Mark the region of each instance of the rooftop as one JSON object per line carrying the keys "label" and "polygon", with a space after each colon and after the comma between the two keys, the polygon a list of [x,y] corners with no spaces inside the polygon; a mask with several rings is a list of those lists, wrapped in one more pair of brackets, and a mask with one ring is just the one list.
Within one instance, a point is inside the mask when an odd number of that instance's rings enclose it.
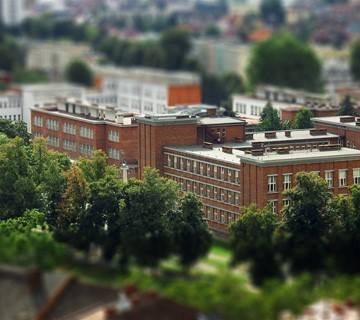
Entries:
{"label": "rooftop", "polygon": [[357,124],[360,124],[360,119],[359,117],[347,116],[334,116],[332,117],[323,117],[313,118],[311,119],[313,123],[315,123],[331,125],[338,127],[345,127],[354,129],[360,131],[360,126]]}
{"label": "rooftop", "polygon": [[237,125],[245,125],[246,123],[245,121],[238,118],[223,116],[221,117],[209,117],[199,118],[198,120],[198,124],[201,125],[228,125],[232,124]]}

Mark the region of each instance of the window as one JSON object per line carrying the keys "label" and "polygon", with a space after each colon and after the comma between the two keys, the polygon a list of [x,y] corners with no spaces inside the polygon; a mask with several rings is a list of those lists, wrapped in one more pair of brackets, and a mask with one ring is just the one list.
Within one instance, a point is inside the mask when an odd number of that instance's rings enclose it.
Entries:
{"label": "window", "polygon": [[210,176],[211,169],[209,163],[207,166],[207,176]]}
{"label": "window", "polygon": [[235,205],[239,205],[239,194],[237,193],[236,192],[234,198],[235,196]]}
{"label": "window", "polygon": [[213,175],[216,180],[217,178],[217,166],[214,166],[214,171]]}
{"label": "window", "polygon": [[210,207],[206,207],[206,215],[208,220],[211,220],[210,213]]}
{"label": "window", "polygon": [[339,172],[339,187],[345,187],[347,184],[347,178],[346,180],[347,170],[345,169],[340,169]]}
{"label": "window", "polygon": [[218,214],[217,209],[214,208],[214,221],[217,221],[218,219]]}
{"label": "window", "polygon": [[200,184],[200,196],[203,196],[204,189],[203,184]]}
{"label": "window", "polygon": [[273,213],[277,213],[277,206],[278,200],[269,200],[268,202],[270,209],[272,212]]}
{"label": "window", "polygon": [[47,136],[47,144],[54,147],[59,147],[59,138],[54,136]]}
{"label": "window", "polygon": [[290,189],[291,189],[292,184],[291,177],[292,179],[292,174],[290,174],[286,173],[288,174],[283,174],[283,189],[284,191]]}
{"label": "window", "polygon": [[210,190],[211,192],[210,186],[207,186],[207,198],[210,198]]}
{"label": "window", "polygon": [[213,197],[216,201],[217,199],[217,195],[218,191],[216,187],[215,186],[213,191],[214,197]]}
{"label": "window", "polygon": [[113,148],[109,148],[109,158],[117,160],[121,159],[120,158],[120,151],[117,149]]}
{"label": "window", "polygon": [[221,223],[225,223],[225,214],[223,210],[220,210],[220,213]]}
{"label": "window", "polygon": [[239,182],[239,171],[235,171],[235,183],[238,184]]}
{"label": "window", "polygon": [[204,165],[201,163],[200,164],[200,175],[204,175],[203,174]]}
{"label": "window", "polygon": [[359,185],[360,185],[360,168],[354,168],[353,170],[353,174],[354,184]]}
{"label": "window", "polygon": [[174,156],[174,168],[177,168],[177,160],[178,160],[176,156]]}
{"label": "window", "polygon": [[42,117],[36,116],[34,116],[34,126],[41,127],[43,126],[43,121]]}
{"label": "window", "polygon": [[109,130],[108,133],[108,140],[111,141],[115,142],[119,142],[119,132],[114,130]]}
{"label": "window", "polygon": [[225,173],[225,169],[223,168],[221,168],[221,180],[224,180]]}
{"label": "window", "polygon": [[180,169],[183,170],[184,170],[184,161],[181,157],[180,162]]}
{"label": "window", "polygon": [[221,201],[224,201],[225,196],[225,192],[222,188],[221,190]]}
{"label": "window", "polygon": [[59,122],[57,120],[47,119],[46,122],[46,128],[50,130],[58,131],[59,129]]}
{"label": "window", "polygon": [[169,154],[167,158],[167,163],[168,167],[171,167],[171,157]]}
{"label": "window", "polygon": [[328,186],[328,188],[333,188],[334,184],[333,183],[333,171],[325,171],[325,181],[327,182]]}
{"label": "window", "polygon": [[193,184],[193,191],[196,195],[197,193],[197,184],[195,181]]}
{"label": "window", "polygon": [[228,182],[231,182],[232,180],[232,170],[228,169]]}
{"label": "window", "polygon": [[232,214],[229,212],[228,211],[227,218],[228,222],[226,223],[231,224],[232,222]]}
{"label": "window", "polygon": [[184,190],[184,183],[183,179],[180,179],[180,189],[183,190]]}
{"label": "window", "polygon": [[63,123],[63,132],[68,134],[75,135],[76,133],[76,126],[74,124],[66,123],[67,122]]}
{"label": "window", "polygon": [[80,152],[82,155],[86,155],[91,156],[92,153],[94,149],[93,146],[85,144],[80,144]]}
{"label": "window", "polygon": [[283,206],[288,206],[290,204],[290,200],[288,199],[283,199]]}
{"label": "window", "polygon": [[190,181],[187,181],[186,190],[188,192],[190,192],[190,185],[191,185]]}
{"label": "window", "polygon": [[268,192],[277,192],[277,175],[268,175]]}
{"label": "window", "polygon": [[93,129],[88,127],[80,126],[80,136],[83,137],[90,139],[93,139]]}
{"label": "window", "polygon": [[33,135],[35,139],[38,138],[43,137],[42,133],[36,132],[34,132]]}
{"label": "window", "polygon": [[190,162],[191,164],[190,160],[187,160],[187,171],[190,172]]}
{"label": "window", "polygon": [[228,203],[232,203],[232,193],[233,192],[229,191],[227,193],[227,199]]}
{"label": "window", "polygon": [[197,163],[195,160],[193,163],[193,172],[196,173],[197,173]]}
{"label": "window", "polygon": [[76,152],[76,142],[71,140],[65,139],[63,141],[63,149],[66,150],[67,150],[71,151]]}

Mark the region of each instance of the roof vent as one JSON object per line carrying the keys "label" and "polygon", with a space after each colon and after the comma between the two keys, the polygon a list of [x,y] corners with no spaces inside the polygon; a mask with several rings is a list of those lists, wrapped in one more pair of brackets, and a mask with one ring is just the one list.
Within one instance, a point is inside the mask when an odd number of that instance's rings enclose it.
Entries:
{"label": "roof vent", "polygon": [[234,150],[230,147],[224,146],[222,148],[222,152],[230,154],[234,153],[231,151]]}
{"label": "roof vent", "polygon": [[213,144],[209,142],[203,142],[203,148],[209,149],[213,149]]}
{"label": "roof vent", "polygon": [[264,150],[262,149],[256,149],[251,151],[252,156],[262,156],[264,154]]}
{"label": "roof vent", "polygon": [[287,137],[291,137],[291,130],[286,130],[285,133],[286,138]]}
{"label": "roof vent", "polygon": [[341,116],[340,118],[340,122],[342,123],[351,122],[355,122],[355,116]]}
{"label": "roof vent", "polygon": [[265,132],[265,138],[276,138],[276,132],[274,131],[267,131],[269,132]]}
{"label": "roof vent", "polygon": [[277,154],[289,154],[290,148],[288,147],[280,147],[276,149]]}
{"label": "roof vent", "polygon": [[326,151],[341,150],[341,144],[322,144],[324,145],[319,145],[318,147],[319,151]]}
{"label": "roof vent", "polygon": [[326,128],[313,128],[315,129],[310,129],[309,131],[310,135],[314,136],[317,135],[326,135],[327,133],[327,132]]}
{"label": "roof vent", "polygon": [[253,139],[253,133],[245,133],[245,140],[249,140]]}

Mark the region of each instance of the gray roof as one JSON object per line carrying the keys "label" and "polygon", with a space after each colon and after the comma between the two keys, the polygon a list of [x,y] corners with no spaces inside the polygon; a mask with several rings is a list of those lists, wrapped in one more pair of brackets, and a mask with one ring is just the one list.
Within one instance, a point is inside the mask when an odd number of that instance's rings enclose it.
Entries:
{"label": "gray roof", "polygon": [[339,116],[335,116],[331,117],[324,117],[312,118],[311,120],[315,123],[333,126],[336,127],[340,127],[352,129],[357,131],[359,130],[360,132],[360,126],[357,126],[355,121],[347,122],[342,122],[340,121],[341,117]]}
{"label": "gray roof", "polygon": [[205,117],[203,118],[199,118],[198,120],[198,124],[203,125],[232,125],[230,124],[239,125],[245,125],[246,123],[245,121],[237,118],[229,117]]}

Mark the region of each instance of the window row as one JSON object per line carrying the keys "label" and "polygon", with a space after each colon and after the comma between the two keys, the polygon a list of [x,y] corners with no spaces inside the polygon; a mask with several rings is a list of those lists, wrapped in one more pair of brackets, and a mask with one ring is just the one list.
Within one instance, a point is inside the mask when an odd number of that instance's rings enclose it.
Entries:
{"label": "window row", "polygon": [[91,139],[93,139],[93,129],[88,127],[80,126],[80,136],[83,137]]}
{"label": "window row", "polygon": [[75,135],[76,135],[76,125],[68,123],[64,122],[66,123],[63,123],[63,132],[68,134]]}
{"label": "window row", "polygon": [[63,141],[63,149],[66,150],[76,152],[77,150],[76,142],[71,140],[65,139]]}
{"label": "window row", "polygon": [[120,158],[120,151],[117,149],[113,148],[109,148],[108,152],[109,158],[117,160],[121,159]]}
{"label": "window row", "polygon": [[[347,187],[351,178],[349,176],[348,169],[338,169],[337,172],[338,172],[337,179],[338,179],[337,184],[338,187]],[[278,175],[274,174],[275,175],[268,175],[268,193],[274,193],[279,191],[278,179]],[[292,173],[288,173],[281,175],[283,176],[282,185],[282,191],[288,190],[288,189],[292,188]],[[334,175],[334,170],[326,170],[325,173],[324,178],[327,183],[329,188],[334,188],[335,184]],[[352,172],[353,172],[353,180],[351,183],[355,184],[360,185],[360,168],[354,168]],[[319,174],[320,176],[320,172],[316,172]]]}
{"label": "window row", "polygon": [[83,155],[91,156],[94,150],[93,146],[85,144],[80,144],[80,153]]}
{"label": "window row", "polygon": [[54,147],[59,147],[59,138],[54,136],[47,136],[47,144]]}
{"label": "window row", "polygon": [[226,190],[222,188],[218,187],[214,187],[209,185],[179,178],[173,177],[174,181],[179,183],[180,187],[182,191],[190,192],[194,192],[196,195],[210,199],[234,205],[239,205],[239,193],[230,190]]}
{"label": "window row", "polygon": [[204,207],[205,215],[205,216],[207,220],[229,225],[237,219],[238,219],[238,214],[234,214],[234,213],[219,209],[207,206]]}
{"label": "window row", "polygon": [[20,121],[21,119],[21,115],[19,114],[17,115],[0,115],[0,119],[5,118],[3,119],[7,119],[11,121]]}
{"label": "window row", "polygon": [[59,122],[58,120],[48,119],[46,121],[46,128],[50,130],[58,131],[59,129]]}
{"label": "window row", "polygon": [[43,125],[43,118],[38,116],[34,116],[34,125],[38,127],[42,127]]}
{"label": "window row", "polygon": [[217,165],[207,164],[194,160],[186,159],[176,156],[168,155],[167,162],[168,167],[181,170],[192,173],[210,177],[215,179],[222,180],[238,184],[239,182],[239,170],[231,169],[218,166]]}
{"label": "window row", "polygon": [[115,142],[119,142],[119,132],[114,130],[109,130],[108,133],[108,140],[111,141]]}

